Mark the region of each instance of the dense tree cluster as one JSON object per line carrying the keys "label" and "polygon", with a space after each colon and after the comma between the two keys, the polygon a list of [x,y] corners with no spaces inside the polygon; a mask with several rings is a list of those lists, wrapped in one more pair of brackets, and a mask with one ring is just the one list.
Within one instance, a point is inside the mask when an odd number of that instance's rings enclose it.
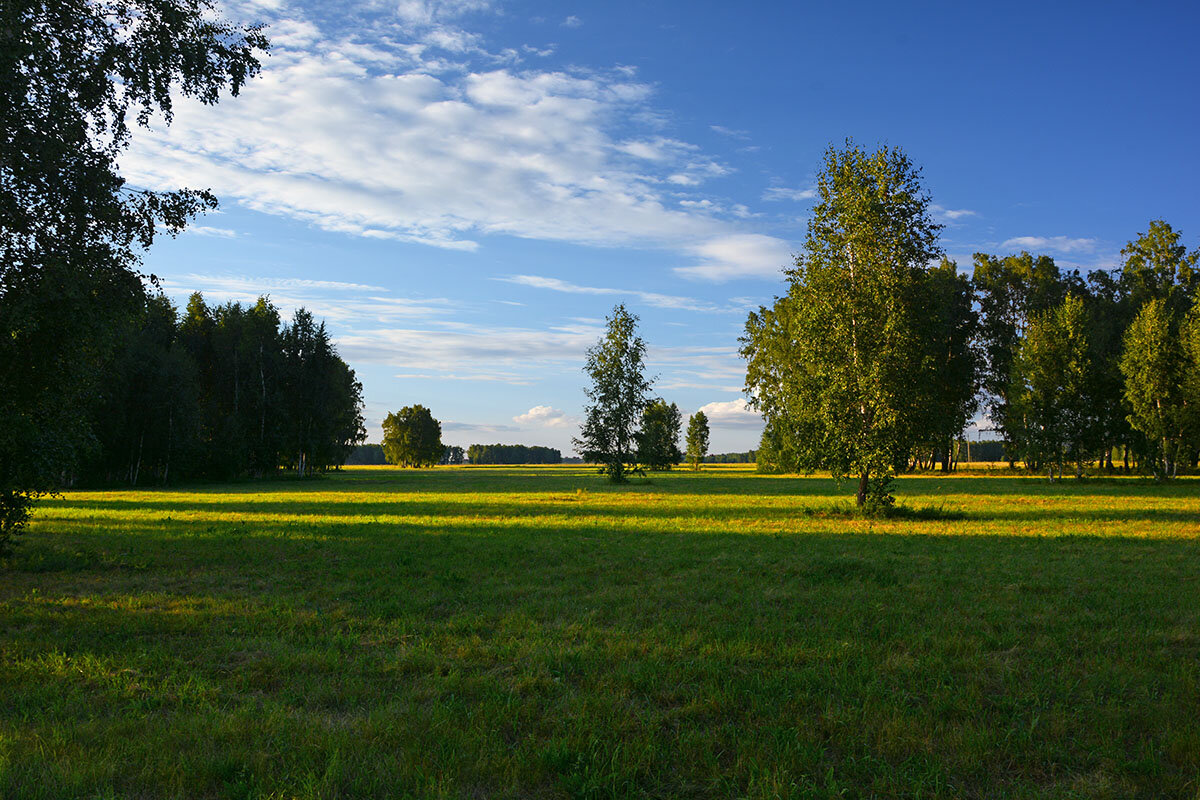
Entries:
{"label": "dense tree cluster", "polygon": [[637,460],[643,467],[652,471],[668,471],[683,460],[683,454],[679,447],[679,440],[682,423],[682,414],[675,403],[668,404],[662,398],[657,398],[647,404],[643,410],[640,429],[636,435],[637,447]]}
{"label": "dense tree cluster", "polygon": [[437,465],[446,454],[446,449],[441,440],[441,423],[432,416],[429,409],[420,404],[402,408],[399,412],[389,413],[382,424],[383,434],[382,448],[388,463],[405,467],[427,467]]}
{"label": "dense tree cluster", "polygon": [[303,475],[340,466],[364,435],[361,385],[330,341],[325,326],[304,309],[297,310],[290,324],[281,324],[279,312],[265,297],[249,307],[234,302],[212,307],[196,292],[181,316],[164,295],[149,296],[124,338],[98,388],[94,422],[95,445],[83,459],[82,478],[97,482],[162,483],[175,478],[200,477],[218,478],[257,477],[287,467]]}
{"label": "dense tree cluster", "polygon": [[1050,256],[976,254],[971,279],[943,256],[918,171],[901,151],[887,147],[870,154],[853,145],[828,150],[804,247],[788,275],[788,294],[749,316],[741,349],[747,361],[747,390],[766,423],[756,461],[766,471],[830,470],[835,476],[857,478],[859,504],[890,504],[890,483],[897,470],[939,462],[948,470],[957,456],[959,438],[981,403],[1012,461],[1059,477],[1068,462],[1081,475],[1083,463],[1096,461],[1113,470],[1113,451],[1120,450],[1129,466],[1167,477],[1182,463],[1195,466],[1200,448],[1200,327],[1198,254],[1182,246],[1179,233],[1160,220],[1124,248],[1122,266],[1114,271],[1062,271]]}
{"label": "dense tree cluster", "polygon": [[561,452],[555,448],[514,444],[472,444],[467,448],[466,457],[470,464],[481,465],[551,464],[562,463],[563,459]]}
{"label": "dense tree cluster", "polygon": [[127,187],[117,167],[133,126],[147,124],[156,113],[169,123],[173,101],[182,95],[213,105],[225,90],[235,94],[259,69],[259,59],[269,46],[260,29],[226,23],[210,0],[8,0],[0,5],[0,237],[0,421],[0,545],[26,521],[33,499],[73,476],[97,442],[93,423],[98,386],[109,385],[112,359],[128,328],[137,325],[145,302],[138,258],[160,232],[177,233],[198,212],[216,205],[215,197],[202,189],[154,192]]}

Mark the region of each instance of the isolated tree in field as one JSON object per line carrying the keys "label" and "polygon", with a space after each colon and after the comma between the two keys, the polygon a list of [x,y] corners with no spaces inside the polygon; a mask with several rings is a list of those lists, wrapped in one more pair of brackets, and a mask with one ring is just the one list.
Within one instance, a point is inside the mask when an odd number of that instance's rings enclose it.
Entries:
{"label": "isolated tree in field", "polygon": [[921,431],[919,404],[913,402],[926,379],[917,304],[931,261],[941,254],[937,241],[939,226],[932,220],[918,170],[901,150],[885,147],[871,154],[850,143],[843,149],[829,148],[818,182],[819,201],[811,215],[804,247],[789,274],[789,291],[770,311],[763,309],[749,317],[741,351],[747,362],[747,392],[770,426],[789,438],[802,469],[829,469],[836,478],[856,478],[858,505],[885,506],[892,502],[891,485],[896,467],[905,463]]}
{"label": "isolated tree in field", "polygon": [[707,415],[700,409],[689,418],[686,436],[686,445],[687,449],[686,456],[689,466],[694,470],[700,470],[708,452],[710,432]]}
{"label": "isolated tree in field", "polygon": [[1172,477],[1175,473],[1179,445],[1186,428],[1187,412],[1184,391],[1185,361],[1177,326],[1165,300],[1153,299],[1145,304],[1134,319],[1125,335],[1120,367],[1125,379],[1125,397],[1130,409],[1129,422],[1134,429],[1142,433],[1153,446],[1154,473],[1161,479]]}
{"label": "isolated tree in field", "polygon": [[591,380],[591,385],[584,390],[590,402],[585,411],[585,419],[579,437],[573,440],[574,445],[585,461],[600,464],[600,470],[612,483],[624,483],[632,465],[636,464],[636,434],[642,411],[646,407],[651,383],[645,375],[644,357],[646,345],[637,334],[637,317],[626,310],[623,304],[618,304],[608,318],[606,335],[588,351],[584,369]]}
{"label": "isolated tree in field", "polygon": [[225,89],[235,94],[257,70],[268,43],[258,28],[240,28],[222,21],[213,2],[198,0],[8,0],[0,5],[0,235],[0,501],[0,547],[26,521],[32,501],[72,471],[94,438],[91,421],[97,380],[106,374],[115,347],[135,323],[146,296],[137,269],[140,252],[149,247],[159,231],[178,232],[196,212],[215,206],[215,198],[203,191],[154,192],[127,187],[118,171],[118,158],[129,142],[131,121],[144,126],[157,111],[169,121],[173,100],[182,95],[213,105]]}
{"label": "isolated tree in field", "polygon": [[642,412],[641,430],[637,435],[638,452],[637,457],[639,464],[653,471],[669,470],[684,459],[678,445],[682,423],[682,415],[677,405],[673,403],[668,405],[663,399],[658,398],[648,404]]}
{"label": "isolated tree in field", "polygon": [[403,407],[399,412],[388,414],[383,423],[384,434],[382,444],[385,456],[389,463],[406,467],[425,467],[437,465],[445,453],[445,447],[441,441],[441,423],[433,418],[429,409],[421,405]]}
{"label": "isolated tree in field", "polygon": [[1061,479],[1064,461],[1068,452],[1076,465],[1077,478],[1081,474],[1085,443],[1093,426],[1089,411],[1090,360],[1086,333],[1087,317],[1082,299],[1071,295],[1057,308],[1034,315],[1018,347],[1014,361],[1012,383],[1007,393],[1010,400],[1010,432],[1028,466],[1045,465],[1053,481],[1055,466]]}

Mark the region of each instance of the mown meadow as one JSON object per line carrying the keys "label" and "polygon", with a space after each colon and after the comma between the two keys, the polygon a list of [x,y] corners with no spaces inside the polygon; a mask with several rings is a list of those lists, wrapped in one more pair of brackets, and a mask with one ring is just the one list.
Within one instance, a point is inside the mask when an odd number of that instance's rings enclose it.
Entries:
{"label": "mown meadow", "polygon": [[71,492],[43,502],[28,534],[0,567],[0,798],[693,797],[928,797],[1091,798],[1200,797],[1200,482],[1105,478],[1056,484],[1004,472],[900,478],[898,500],[925,513],[871,520],[850,513],[849,490],[821,477],[777,477],[731,468],[662,474],[614,488],[586,468],[351,468],[321,479],[139,491]]}

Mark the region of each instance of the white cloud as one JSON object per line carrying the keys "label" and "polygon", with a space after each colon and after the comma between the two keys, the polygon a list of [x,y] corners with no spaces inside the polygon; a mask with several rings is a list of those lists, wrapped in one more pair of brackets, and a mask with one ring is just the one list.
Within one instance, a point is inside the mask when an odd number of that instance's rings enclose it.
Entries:
{"label": "white cloud", "polygon": [[729,401],[708,403],[700,408],[708,418],[711,426],[726,428],[761,428],[763,424],[761,416],[750,408],[744,399],[739,398]]}
{"label": "white cloud", "polygon": [[443,320],[432,320],[429,326],[421,328],[381,328],[348,333],[336,339],[340,352],[349,361],[387,364],[416,372],[420,377],[450,375],[466,380],[493,380],[516,385],[530,385],[552,375],[577,374],[584,360],[584,353],[602,334],[602,328],[585,325],[570,325],[539,329],[476,325]]}
{"label": "white cloud", "polygon": [[794,201],[798,202],[815,198],[817,193],[814,189],[801,189],[781,187],[769,187],[763,192],[762,199],[765,201]]}
{"label": "white cloud", "polygon": [[710,125],[711,130],[719,134],[732,138],[745,140],[750,138],[749,132],[744,130],[734,129],[718,125]]}
{"label": "white cloud", "polygon": [[583,286],[555,278],[530,275],[515,275],[496,279],[500,281],[537,288],[566,293],[590,295],[624,296],[635,297],[644,303],[653,307],[694,311],[711,312],[728,310],[690,297],[660,294],[636,290]]}
{"label": "white cloud", "polygon": [[1035,236],[1022,236],[1008,239],[1001,244],[1001,249],[1016,248],[1024,250],[1050,250],[1062,253],[1085,252],[1090,252],[1094,250],[1097,244],[1097,240],[1093,238],[1072,238],[1064,236],[1043,237]]}
{"label": "white cloud", "polygon": [[693,253],[701,259],[701,263],[693,266],[675,268],[675,272],[686,277],[719,282],[739,278],[778,278],[781,270],[792,263],[792,246],[784,240],[760,234],[734,234],[713,239],[690,248]]}
{"label": "white cloud", "polygon": [[978,216],[976,211],[965,209],[949,209],[937,204],[931,204],[930,209],[936,219],[953,222],[965,217]]}
{"label": "white cloud", "polygon": [[[210,108],[180,98],[171,127],[138,135],[123,160],[123,172],[132,183],[153,188],[202,186],[252,209],[297,218],[331,231],[471,251],[482,235],[495,234],[605,246],[637,246],[682,250],[691,244],[735,235],[738,230],[702,212],[667,203],[659,192],[664,183],[688,187],[728,174],[731,168],[698,154],[695,145],[656,135],[627,135],[652,124],[651,89],[620,68],[605,73],[524,70],[489,67],[508,56],[483,52],[476,37],[438,21],[485,7],[480,3],[405,2],[398,8],[400,23],[380,24],[356,40],[325,35],[312,21],[289,19],[272,20],[273,52],[260,78],[246,86],[241,96]],[[433,50],[477,62],[447,62]]]}
{"label": "white cloud", "polygon": [[199,225],[190,225],[183,230],[185,234],[197,235],[211,237],[232,239],[239,236],[238,232],[231,229]]}
{"label": "white cloud", "polygon": [[340,323],[388,323],[403,319],[430,318],[449,314],[457,305],[446,298],[404,298],[387,296],[387,288],[365,284],[333,281],[227,275],[207,275],[192,273],[160,280],[163,290],[182,304],[187,296],[196,291],[202,292],[209,303],[235,302],[252,305],[260,296],[268,296],[286,319],[295,308],[305,307],[318,318]]}
{"label": "white cloud", "polygon": [[581,19],[577,16],[572,15],[565,18],[563,22],[561,23],[563,27],[572,28],[578,28],[583,24]]}
{"label": "white cloud", "polygon": [[546,427],[563,427],[570,424],[571,420],[562,410],[556,409],[548,405],[539,405],[531,408],[526,412],[513,417],[513,421],[524,426],[532,425]]}

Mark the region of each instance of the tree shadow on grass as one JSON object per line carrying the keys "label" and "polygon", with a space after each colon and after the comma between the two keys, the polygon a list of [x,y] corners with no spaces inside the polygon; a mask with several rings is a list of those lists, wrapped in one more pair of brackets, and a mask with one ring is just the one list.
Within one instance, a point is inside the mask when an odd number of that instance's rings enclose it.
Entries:
{"label": "tree shadow on grass", "polygon": [[1176,494],[1166,497],[1139,492],[1121,496],[1085,496],[1096,502],[1085,506],[1021,504],[1017,506],[995,505],[982,509],[957,507],[953,500],[932,504],[901,501],[884,514],[864,516],[851,501],[815,497],[789,504],[767,503],[723,507],[717,504],[673,505],[656,504],[652,495],[638,502],[606,494],[572,495],[514,501],[489,501],[486,494],[462,500],[423,500],[421,494],[389,495],[367,501],[333,502],[307,497],[294,501],[236,496],[199,500],[166,496],[162,499],[52,499],[41,502],[42,512],[69,511],[85,520],[88,512],[155,512],[165,515],[164,524],[174,521],[172,515],[208,517],[213,522],[228,523],[228,516],[243,516],[257,524],[265,518],[278,517],[317,525],[322,518],[339,521],[360,517],[377,517],[381,523],[395,523],[395,517],[476,518],[483,520],[508,520],[512,518],[564,518],[568,520],[623,520],[636,524],[636,520],[778,521],[875,519],[916,524],[945,522],[1028,521],[1163,523],[1196,522],[1200,536],[1200,513],[1191,509],[1134,505],[1130,502],[1146,498],[1177,499],[1189,496]]}
{"label": "tree shadow on grass", "polygon": [[[128,795],[161,796],[176,790],[219,796],[241,775],[264,791],[294,795],[310,769],[338,750],[351,754],[349,776],[385,763],[377,785],[346,776],[334,794],[372,797],[421,774],[450,794],[559,795],[606,775],[635,795],[750,795],[761,765],[836,778],[849,786],[885,786],[893,796],[923,793],[925,776],[977,797],[1000,785],[1042,789],[1045,774],[1088,775],[1100,759],[1118,782],[1146,796],[1178,796],[1196,774],[1199,756],[1184,745],[1200,734],[1191,691],[1199,678],[1200,540],[1094,537],[871,535],[844,528],[820,533],[669,535],[651,525],[616,531],[547,528],[532,516],[489,536],[450,516],[442,524],[313,523],[309,539],[283,523],[214,527],[205,520],[126,520],[117,531],[83,519],[50,534],[35,529],[10,561],[0,593],[3,671],[0,716],[16,775],[29,782],[70,773],[69,764],[90,764],[61,795],[97,795],[104,780]],[[1160,753],[1155,770],[1138,769],[1139,752]],[[121,773],[122,763],[149,765]]]}

